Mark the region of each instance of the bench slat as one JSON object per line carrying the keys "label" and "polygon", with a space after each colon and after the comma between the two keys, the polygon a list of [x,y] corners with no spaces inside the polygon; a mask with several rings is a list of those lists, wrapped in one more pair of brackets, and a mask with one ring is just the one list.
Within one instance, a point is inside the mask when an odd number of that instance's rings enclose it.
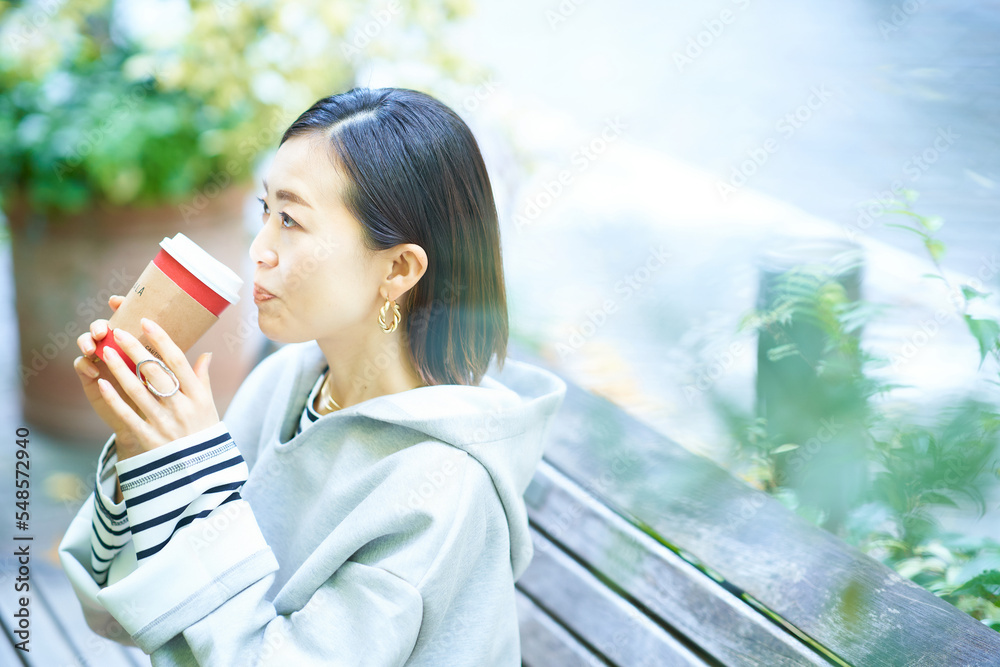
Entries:
{"label": "bench slat", "polygon": [[87,625],[79,602],[68,580],[62,570],[56,567],[45,566],[37,570],[33,577],[33,588],[38,594],[40,601],[59,626],[68,643],[72,645],[80,658],[80,664],[86,667],[140,667],[149,665],[149,657],[136,647],[125,646],[97,634]]}
{"label": "bench slat", "polygon": [[0,625],[0,630],[2,630],[2,641],[0,641],[0,665],[14,667],[28,665],[23,653],[15,649],[13,645],[17,640],[13,635],[9,634],[11,629],[8,626],[11,619],[6,617],[6,613],[4,610],[4,618]]}
{"label": "bench slat", "polygon": [[565,402],[550,432],[545,459],[619,514],[641,520],[669,542],[693,556],[848,662],[867,665],[996,665],[1000,659],[1000,634],[984,625],[837,538],[805,521],[776,501],[735,478],[713,462],[691,453],[607,401],[569,384]]}
{"label": "bench slat", "polygon": [[643,614],[537,531],[532,529],[532,539],[536,552],[531,564],[518,581],[517,586],[577,636],[583,638],[597,652],[614,665],[650,667],[670,666],[699,667],[708,664],[685,645]]}
{"label": "bench slat", "polygon": [[518,588],[515,593],[519,624],[522,659],[522,667],[549,667],[557,665],[561,667],[594,666],[604,666],[606,662],[592,653],[539,607]]}
{"label": "bench slat", "polygon": [[[43,563],[34,552],[30,564],[31,571],[29,584],[31,588],[26,596],[29,600],[28,606],[30,623],[29,632],[28,653],[11,648],[31,667],[47,667],[58,666],[75,667],[82,664],[74,647],[69,643],[48,611],[41,601],[36,586],[39,573],[44,567]],[[14,591],[12,584],[0,597],[0,615],[7,634],[12,638],[12,642],[21,641],[12,634],[17,625],[13,614],[18,608],[18,599],[22,594]]]}
{"label": "bench slat", "polygon": [[830,665],[827,661],[698,569],[603,505],[543,460],[525,495],[530,521],[555,542],[607,578],[661,619],[723,663],[760,667],[791,667],[799,665]]}

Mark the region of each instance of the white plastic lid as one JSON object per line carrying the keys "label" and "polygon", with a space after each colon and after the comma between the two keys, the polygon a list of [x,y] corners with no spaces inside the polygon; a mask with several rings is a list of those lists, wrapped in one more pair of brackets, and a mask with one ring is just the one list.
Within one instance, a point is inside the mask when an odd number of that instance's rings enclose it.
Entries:
{"label": "white plastic lid", "polygon": [[182,233],[178,232],[173,238],[165,238],[161,241],[160,246],[196,277],[231,304],[239,302],[239,291],[243,284],[243,280],[227,266],[217,260]]}

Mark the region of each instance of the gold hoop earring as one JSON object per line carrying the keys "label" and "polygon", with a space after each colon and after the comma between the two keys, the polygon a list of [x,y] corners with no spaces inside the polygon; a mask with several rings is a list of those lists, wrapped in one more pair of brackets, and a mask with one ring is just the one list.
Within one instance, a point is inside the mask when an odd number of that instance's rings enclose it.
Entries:
{"label": "gold hoop earring", "polygon": [[394,301],[392,302],[393,316],[393,321],[391,325],[386,325],[386,317],[388,309],[390,305],[390,300],[387,298],[385,303],[380,310],[379,318],[378,318],[380,326],[384,333],[392,333],[397,327],[401,318],[400,312],[398,306]]}

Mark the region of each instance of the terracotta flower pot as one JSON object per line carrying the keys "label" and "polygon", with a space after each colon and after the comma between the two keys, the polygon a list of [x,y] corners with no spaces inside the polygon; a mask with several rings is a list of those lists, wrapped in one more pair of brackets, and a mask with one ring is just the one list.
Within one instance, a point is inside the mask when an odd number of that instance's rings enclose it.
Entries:
{"label": "terracotta flower pot", "polygon": [[20,341],[20,362],[16,373],[22,389],[25,421],[63,440],[99,447],[110,434],[110,429],[97,417],[86,398],[72,364],[80,353],[75,341],[94,319],[111,317],[107,300],[111,294],[125,295],[158,249],[160,240],[181,231],[245,279],[239,303],[228,307],[208,333],[186,353],[192,364],[202,352],[212,351],[211,377],[213,394],[221,417],[243,379],[253,367],[264,339],[256,325],[256,310],[251,296],[252,270],[247,252],[252,239],[242,225],[242,208],[250,186],[231,186],[215,196],[181,206],[171,205],[149,208],[99,206],[85,213],[46,220],[17,202],[12,202],[8,214],[12,234],[17,312]]}

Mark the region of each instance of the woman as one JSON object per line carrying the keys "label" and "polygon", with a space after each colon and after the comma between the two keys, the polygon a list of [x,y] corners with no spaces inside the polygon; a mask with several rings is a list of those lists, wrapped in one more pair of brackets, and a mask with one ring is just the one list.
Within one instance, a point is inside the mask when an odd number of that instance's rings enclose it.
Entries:
{"label": "woman", "polygon": [[[566,385],[552,373],[505,358],[508,329],[497,214],[477,141],[456,113],[426,94],[403,89],[358,89],[318,101],[286,130],[264,183],[263,224],[249,251],[255,265],[254,295],[262,333],[283,345],[249,373],[221,421],[212,400],[206,354],[193,367],[154,321],[146,329],[176,381],[156,363],[143,364],[141,381],[116,357],[105,361],[144,415],[143,421],[97,372],[89,356],[108,330],[100,319],[77,341],[83,354],[74,364],[94,408],[115,432],[100,455],[93,496],[85,502],[60,545],[60,557],[94,631],[145,650],[156,665],[383,665],[472,666],[521,664],[514,586],[533,554],[522,496],[538,463],[549,421],[563,400]],[[135,363],[152,357],[133,336],[115,331],[116,341]]]}

